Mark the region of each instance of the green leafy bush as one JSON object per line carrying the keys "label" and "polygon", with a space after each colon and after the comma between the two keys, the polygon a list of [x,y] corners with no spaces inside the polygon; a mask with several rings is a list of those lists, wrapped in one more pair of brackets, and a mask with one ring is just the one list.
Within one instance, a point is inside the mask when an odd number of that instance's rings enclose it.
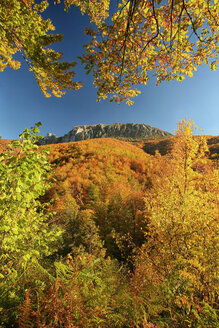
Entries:
{"label": "green leafy bush", "polygon": [[50,225],[50,215],[45,214],[45,206],[40,203],[39,199],[50,186],[48,178],[51,173],[51,168],[48,162],[47,156],[48,150],[44,149],[39,150],[35,143],[38,138],[36,135],[39,131],[38,127],[42,124],[38,123],[29,130],[26,128],[20,136],[20,140],[15,140],[9,145],[9,149],[0,155],[0,264],[0,324],[4,322],[4,316],[8,317],[10,312],[15,312],[16,305],[19,303],[24,294],[24,290],[30,282],[29,272],[28,268],[32,266],[31,281],[38,279],[37,276],[41,266],[39,262],[43,257],[51,254],[54,250],[54,246],[57,239],[61,234],[61,230]]}

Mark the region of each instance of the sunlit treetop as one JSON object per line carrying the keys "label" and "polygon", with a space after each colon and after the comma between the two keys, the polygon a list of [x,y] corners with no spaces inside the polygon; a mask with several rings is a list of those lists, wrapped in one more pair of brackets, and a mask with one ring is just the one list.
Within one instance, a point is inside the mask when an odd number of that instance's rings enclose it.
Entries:
{"label": "sunlit treetop", "polygon": [[[133,103],[131,98],[140,93],[136,88],[137,85],[146,84],[151,76],[155,76],[158,84],[162,81],[183,80],[187,74],[191,78],[198,66],[204,63],[209,65],[211,70],[217,70],[219,46],[219,5],[218,0],[126,0],[119,1],[101,0],[55,0],[54,3],[64,2],[66,10],[75,5],[79,7],[82,14],[88,14],[92,26],[85,28],[85,33],[91,36],[91,41],[85,47],[85,53],[80,59],[87,72],[92,72],[94,79],[93,85],[97,88],[98,100],[110,97],[110,101]],[[41,88],[45,95],[49,95],[48,88],[55,96],[61,96],[65,89],[79,88],[80,84],[71,80],[75,73],[71,69],[75,66],[75,62],[69,63],[59,63],[62,55],[46,47],[62,39],[61,35],[48,34],[48,30],[55,30],[50,20],[43,20],[40,14],[48,5],[48,1],[43,1],[37,6],[34,0],[3,0],[0,9],[0,69],[2,70],[8,65],[16,69],[20,64],[13,60],[14,53],[20,50],[34,73]]]}

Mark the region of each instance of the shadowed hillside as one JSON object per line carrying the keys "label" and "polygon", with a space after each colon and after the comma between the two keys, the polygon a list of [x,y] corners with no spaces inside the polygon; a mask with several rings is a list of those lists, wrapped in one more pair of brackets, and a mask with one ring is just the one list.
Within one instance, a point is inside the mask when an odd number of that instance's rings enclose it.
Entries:
{"label": "shadowed hillside", "polygon": [[[155,152],[158,151],[162,155],[164,155],[171,151],[175,139],[173,136],[172,138],[158,139],[149,140],[143,141],[135,141],[134,144],[142,149],[147,153],[151,155],[155,155]],[[210,153],[210,158],[213,159],[218,159],[219,157],[219,136],[207,136],[207,141]]]}

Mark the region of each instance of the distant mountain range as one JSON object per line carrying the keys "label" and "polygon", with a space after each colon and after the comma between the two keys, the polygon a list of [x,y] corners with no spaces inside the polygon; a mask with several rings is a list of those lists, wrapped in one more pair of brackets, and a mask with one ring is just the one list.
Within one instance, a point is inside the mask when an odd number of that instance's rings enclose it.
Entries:
{"label": "distant mountain range", "polygon": [[54,134],[48,132],[47,136],[40,140],[39,144],[52,144],[70,142],[98,138],[113,138],[136,139],[161,138],[165,138],[173,136],[170,133],[154,127],[149,126],[151,125],[129,123],[125,124],[119,123],[114,124],[110,125],[103,124],[89,125],[76,126],[70,131],[62,137],[58,137]]}

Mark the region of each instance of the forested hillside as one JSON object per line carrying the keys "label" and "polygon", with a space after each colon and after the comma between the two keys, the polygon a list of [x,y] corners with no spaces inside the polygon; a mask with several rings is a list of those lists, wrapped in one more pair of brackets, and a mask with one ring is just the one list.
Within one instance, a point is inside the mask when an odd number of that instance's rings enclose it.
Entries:
{"label": "forested hillside", "polygon": [[[0,327],[37,328],[125,327],[162,328],[217,328],[219,323],[217,315],[217,265],[218,187],[219,175],[217,159],[212,149],[217,149],[218,138],[193,137],[194,126],[192,122],[181,121],[175,137],[166,141],[129,142],[113,139],[97,139],[50,145],[48,150],[46,146],[33,145],[38,128],[25,129],[20,141],[13,141],[10,147],[7,141],[1,142],[0,173],[0,246]],[[149,155],[145,151],[154,154],[157,148],[162,154]],[[211,156],[208,149],[207,140],[211,148]]]}
{"label": "forested hillside", "polygon": [[[125,141],[134,145],[141,149],[142,149],[147,153],[154,156],[157,149],[159,151],[161,155],[166,155],[171,149],[174,142],[174,137],[169,138],[168,136],[168,138],[164,138],[160,139],[158,138],[150,140],[150,137],[146,140],[139,140],[127,138],[127,140],[121,138],[121,140]],[[219,157],[219,136],[206,136],[207,143],[209,148],[210,156],[211,159],[218,159]],[[0,139],[0,151],[3,151],[11,141],[11,140],[4,139]]]}
{"label": "forested hillside", "polygon": [[[153,155],[155,155],[156,150],[160,152],[161,155],[164,155],[171,151],[172,148],[174,144],[174,137],[170,138],[169,138],[154,140],[136,141],[135,145],[139,147],[142,149],[147,153]],[[206,136],[206,140],[208,145],[209,151],[209,158],[214,159],[218,159],[219,157],[219,136]]]}
{"label": "forested hillside", "polygon": [[[53,199],[51,208],[56,211],[58,219],[64,216],[61,220],[66,223],[69,219],[82,211],[83,215],[88,215],[93,218],[99,229],[100,235],[104,242],[106,248],[109,255],[113,255],[119,259],[127,259],[131,249],[136,245],[141,245],[144,238],[143,227],[145,227],[144,212],[144,199],[145,191],[151,184],[151,173],[150,171],[152,163],[150,156],[146,154],[140,149],[128,143],[114,139],[97,139],[73,143],[69,143],[54,145],[50,145],[50,151],[49,160],[55,169],[53,188],[46,195],[46,201]],[[123,250],[119,249],[114,234],[122,238],[121,243],[125,245]],[[70,244],[74,241],[74,236],[66,236],[72,239]],[[70,226],[66,230],[71,231],[73,230]],[[70,251],[69,247],[66,251]],[[69,239],[67,243],[69,246]]]}

